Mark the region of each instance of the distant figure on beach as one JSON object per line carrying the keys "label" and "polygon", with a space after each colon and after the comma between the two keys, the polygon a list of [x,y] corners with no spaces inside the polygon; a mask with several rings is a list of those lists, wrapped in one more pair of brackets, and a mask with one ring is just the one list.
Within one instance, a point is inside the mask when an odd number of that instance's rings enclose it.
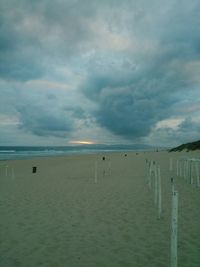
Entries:
{"label": "distant figure on beach", "polygon": [[35,166],[33,167],[32,168],[32,173],[36,173],[37,171],[37,167]]}

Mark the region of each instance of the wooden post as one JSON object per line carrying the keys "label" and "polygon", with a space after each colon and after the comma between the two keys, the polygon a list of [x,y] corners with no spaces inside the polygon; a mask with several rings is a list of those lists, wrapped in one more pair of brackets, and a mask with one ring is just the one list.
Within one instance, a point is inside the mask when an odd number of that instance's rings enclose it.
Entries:
{"label": "wooden post", "polygon": [[97,176],[98,168],[98,163],[96,159],[95,164],[95,179],[94,180],[96,184],[97,182],[98,174]]}
{"label": "wooden post", "polygon": [[5,175],[7,178],[8,174],[8,165],[6,165],[5,168]]}
{"label": "wooden post", "polygon": [[179,176],[182,177],[182,160],[180,160],[179,165],[180,170],[179,171]]}
{"label": "wooden post", "polygon": [[145,178],[148,185],[149,175],[149,164],[147,159],[145,159]]}
{"label": "wooden post", "polygon": [[173,191],[172,194],[172,207],[171,224],[171,263],[170,267],[177,267],[177,238],[178,220],[178,191]]}
{"label": "wooden post", "polygon": [[16,178],[15,177],[15,174],[13,166],[11,170],[12,171],[11,176],[12,174],[12,179]]}
{"label": "wooden post", "polygon": [[[104,178],[106,174],[105,165],[106,164],[103,164],[103,169],[102,174]],[[104,162],[105,162],[106,159],[104,155],[102,158],[103,163]]]}
{"label": "wooden post", "polygon": [[177,158],[177,178],[179,175],[179,160]]}
{"label": "wooden post", "polygon": [[186,172],[186,182],[190,181],[189,180],[189,165],[190,167],[189,159],[187,159]]}
{"label": "wooden post", "polygon": [[171,181],[172,189],[172,195],[174,191],[174,179],[175,178],[171,177]]}
{"label": "wooden post", "polygon": [[195,166],[196,167],[196,171],[197,183],[197,187],[200,187],[200,181],[199,168],[199,163],[197,160]]}
{"label": "wooden post", "polygon": [[155,192],[154,192],[155,194],[154,198],[154,202],[155,206],[157,206],[158,194],[158,176],[157,169],[157,165],[154,165],[154,170],[155,184]]}
{"label": "wooden post", "polygon": [[108,165],[109,169],[109,173],[111,176],[111,160],[109,158]]}
{"label": "wooden post", "polygon": [[149,162],[149,170],[148,183],[150,190],[151,188],[151,175],[152,169],[151,164],[152,164],[150,160]]}
{"label": "wooden post", "polygon": [[191,183],[192,185],[194,181],[193,180],[193,174],[194,164],[194,160],[191,160]]}
{"label": "wooden post", "polygon": [[162,210],[162,192],[161,177],[160,170],[160,166],[158,166],[158,216],[159,220],[161,218]]}
{"label": "wooden post", "polygon": [[149,168],[149,187],[151,190],[151,185],[152,171],[152,161],[150,161]]}
{"label": "wooden post", "polygon": [[192,177],[191,179],[192,175],[192,162],[193,161],[189,160],[189,183],[191,184],[192,183],[191,181]]}
{"label": "wooden post", "polygon": [[172,173],[173,170],[173,160],[174,159],[170,158],[169,169]]}
{"label": "wooden post", "polygon": [[185,159],[184,162],[184,180],[186,180],[187,176],[187,159]]}

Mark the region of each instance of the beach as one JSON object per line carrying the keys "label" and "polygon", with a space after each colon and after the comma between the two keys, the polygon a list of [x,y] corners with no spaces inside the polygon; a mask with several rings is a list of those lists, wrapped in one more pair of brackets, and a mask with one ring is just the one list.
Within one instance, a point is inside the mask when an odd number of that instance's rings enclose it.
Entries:
{"label": "beach", "polygon": [[[178,193],[178,267],[200,267],[200,189],[195,184],[189,184],[182,178],[176,176],[176,159],[183,157],[200,158],[200,152],[173,152],[161,151],[159,152],[125,152],[103,153],[88,155],[74,155],[5,161],[0,161],[0,267],[34,267],[38,266],[51,267],[142,267],[170,267],[171,209],[171,177],[174,177],[174,185]],[[160,165],[162,186],[162,215],[158,220],[158,211],[154,204],[154,190],[149,188],[146,178],[146,160],[152,160]],[[173,171],[169,171],[169,163],[171,157],[173,164]],[[33,174],[33,167],[37,168]]]}

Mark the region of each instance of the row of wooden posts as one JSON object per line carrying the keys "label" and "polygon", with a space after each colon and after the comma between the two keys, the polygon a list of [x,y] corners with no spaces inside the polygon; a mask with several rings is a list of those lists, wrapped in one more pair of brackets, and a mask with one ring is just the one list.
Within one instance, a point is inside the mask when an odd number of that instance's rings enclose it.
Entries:
{"label": "row of wooden posts", "polygon": [[[190,184],[194,184],[196,179],[196,186],[200,188],[200,159],[195,158],[191,158],[184,157],[177,159],[176,164],[176,174],[177,178],[182,177],[183,177],[186,182]],[[172,197],[173,195],[172,202],[172,218],[171,239],[171,267],[177,267],[177,239],[178,219],[178,192],[174,190],[174,184],[172,184]],[[173,166],[174,166],[172,157],[171,159],[170,157],[169,168],[171,176],[171,177],[173,177]],[[173,178],[172,178],[172,182],[173,182]]]}
{"label": "row of wooden posts", "polygon": [[0,175],[1,173],[0,177],[1,175],[7,177],[9,176],[14,179],[15,177],[15,171],[14,167],[10,167],[9,165],[1,165],[0,168]]}
{"label": "row of wooden posts", "polygon": [[[146,159],[146,180],[148,185],[150,189],[154,189],[154,203],[158,210],[158,218],[161,219],[162,211],[162,185],[160,167],[155,161]],[[177,241],[178,219],[178,191],[175,190],[174,185],[174,180],[172,176],[171,179],[172,190],[172,194],[171,221],[171,233],[170,254],[170,267],[177,267]],[[170,170],[172,165],[170,160]]]}
{"label": "row of wooden posts", "polygon": [[[14,167],[12,167],[8,165],[0,165],[0,176],[3,176],[8,177],[15,178],[15,171]],[[94,170],[94,182],[97,183],[100,173],[100,158],[95,161]],[[101,167],[102,175],[104,176],[106,175],[106,171],[110,176],[111,174],[111,162],[109,158],[107,158],[107,165],[105,169],[105,165],[102,169]],[[36,173],[37,171],[37,167],[35,166],[33,167],[32,168],[32,173]],[[102,157],[101,161],[105,161],[105,157]]]}
{"label": "row of wooden posts", "polygon": [[[174,181],[174,167],[173,169],[174,163],[173,165],[174,160],[170,157],[169,163],[169,167],[172,189],[172,199],[171,204],[172,202],[171,215],[171,243],[170,252],[171,258],[170,263],[170,267],[177,267],[178,259],[177,254],[178,232],[178,192],[175,188]],[[200,188],[200,159],[192,158],[179,158],[176,162],[176,174],[177,178],[181,177],[185,178],[183,179],[190,184],[194,184],[196,180],[196,186]],[[148,183],[151,189],[152,170],[154,174],[154,177],[156,177],[156,164],[155,162],[146,160],[146,164],[148,167],[148,173],[147,171],[148,177]],[[160,168],[158,167],[157,166],[157,170],[158,174],[160,172]],[[155,188],[156,186],[156,178],[155,179]],[[156,189],[155,191],[155,196],[156,194]]]}
{"label": "row of wooden posts", "polygon": [[[176,173],[177,177],[183,177],[185,181],[189,183],[190,184],[196,184],[197,187],[200,187],[200,159],[192,158],[178,158],[176,164]],[[172,159],[169,160],[173,161]],[[169,164],[172,165],[173,167],[173,164]]]}
{"label": "row of wooden posts", "polygon": [[150,161],[146,159],[146,180],[148,185],[150,189],[153,189],[154,187],[154,203],[158,210],[158,216],[159,220],[161,218],[162,210],[162,188],[161,181],[160,166],[154,161],[150,160]]}
{"label": "row of wooden posts", "polygon": [[[0,176],[11,177],[13,179],[14,179],[16,175],[15,174],[15,168],[10,166],[6,164],[2,165],[0,165]],[[37,172],[37,168],[38,167],[34,166],[32,168],[32,173],[36,173]]]}

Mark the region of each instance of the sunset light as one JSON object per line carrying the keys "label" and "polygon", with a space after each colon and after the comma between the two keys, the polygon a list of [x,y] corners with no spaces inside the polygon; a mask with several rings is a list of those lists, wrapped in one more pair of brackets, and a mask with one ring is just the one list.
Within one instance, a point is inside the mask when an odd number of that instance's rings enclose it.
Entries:
{"label": "sunset light", "polygon": [[95,143],[91,141],[77,140],[79,141],[71,141],[68,143],[78,145],[80,144],[81,145],[85,144],[83,145],[90,145]]}

